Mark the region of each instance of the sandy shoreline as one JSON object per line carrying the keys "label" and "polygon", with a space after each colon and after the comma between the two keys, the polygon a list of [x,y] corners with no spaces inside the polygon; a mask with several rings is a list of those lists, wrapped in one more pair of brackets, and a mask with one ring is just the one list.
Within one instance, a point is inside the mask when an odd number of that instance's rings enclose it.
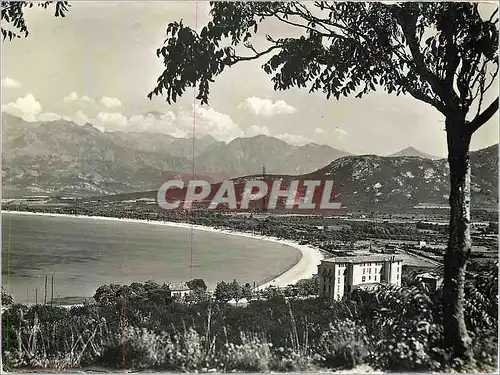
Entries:
{"label": "sandy shoreline", "polygon": [[185,223],[180,223],[174,222],[119,218],[98,216],[75,215],[51,213],[40,213],[24,211],[4,211],[1,212],[16,214],[61,217],[83,218],[87,219],[131,222],[154,225],[160,225],[188,229],[193,229],[203,231],[257,239],[282,244],[298,249],[301,253],[301,257],[297,263],[289,269],[276,276],[270,280],[258,286],[258,289],[263,289],[272,285],[282,287],[293,284],[302,279],[310,278],[313,274],[317,273],[317,266],[324,257],[321,252],[317,249],[308,245],[301,245],[295,242],[287,240],[281,240],[274,237],[250,234],[250,233],[234,231],[226,229],[216,229],[212,227]]}

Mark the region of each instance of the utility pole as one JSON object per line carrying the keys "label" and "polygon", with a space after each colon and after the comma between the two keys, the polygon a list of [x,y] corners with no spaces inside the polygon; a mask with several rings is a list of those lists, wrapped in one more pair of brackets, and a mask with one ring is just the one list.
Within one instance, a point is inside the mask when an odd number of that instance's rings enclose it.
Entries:
{"label": "utility pole", "polygon": [[54,293],[54,276],[52,273],[51,282],[51,303],[50,301],[51,306],[53,305]]}
{"label": "utility pole", "polygon": [[[267,212],[267,206],[266,197],[267,193],[266,194],[263,198],[263,212]],[[262,173],[263,180],[267,185],[266,178],[266,172],[265,163],[263,166]]]}
{"label": "utility pole", "polygon": [[45,277],[44,294],[44,305],[46,305],[47,301],[47,286],[48,276],[46,273]]}

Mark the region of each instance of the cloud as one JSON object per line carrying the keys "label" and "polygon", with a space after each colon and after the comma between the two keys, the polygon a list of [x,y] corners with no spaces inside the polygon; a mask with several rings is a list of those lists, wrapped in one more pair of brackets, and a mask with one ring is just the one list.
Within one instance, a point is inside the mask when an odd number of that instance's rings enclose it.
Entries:
{"label": "cloud", "polygon": [[92,123],[92,121],[82,110],[78,110],[75,115],[73,120],[79,125],[83,126],[84,125],[87,123]]}
{"label": "cloud", "polygon": [[50,122],[59,120],[63,118],[64,117],[60,115],[55,113],[47,112],[48,113],[43,113],[39,115],[37,120],[43,122]]}
{"label": "cloud", "polygon": [[[100,111],[95,115],[89,115],[80,109],[70,117],[65,116],[50,112],[42,113],[42,106],[31,93],[23,97],[19,98],[15,101],[2,106],[2,110],[23,118],[28,121],[54,121],[62,119],[72,121],[81,126],[89,123],[101,131],[145,132],[169,134],[174,137],[181,138],[192,137],[194,124],[196,137],[210,135],[219,140],[227,142],[235,138],[246,136],[245,132],[235,123],[229,115],[217,111],[212,108],[198,106],[194,107],[194,111],[181,108],[177,114],[171,111],[164,113],[154,111],[129,117],[117,111]],[[267,127],[254,125],[249,128],[247,135],[269,134]],[[83,100],[75,92],[66,96],[66,101]]]}
{"label": "cloud", "polygon": [[71,92],[71,93],[64,97],[63,100],[65,103],[76,102],[82,103],[84,104],[93,103],[94,101],[95,100],[87,95],[84,95],[80,96],[75,92]]}
{"label": "cloud", "polygon": [[123,131],[126,127],[128,121],[127,117],[117,112],[99,112],[95,120],[97,122],[96,126],[102,130],[113,131]]}
{"label": "cloud", "polygon": [[337,140],[342,140],[348,133],[348,132],[342,129],[337,127],[334,131],[334,135]]}
{"label": "cloud", "polygon": [[270,132],[268,128],[265,126],[264,126],[253,125],[246,129],[245,133],[248,137],[252,137],[263,134],[263,135],[270,136]]}
{"label": "cloud", "polygon": [[78,100],[78,96],[76,92],[73,92],[63,98],[63,101],[66,102],[71,102],[76,101]]}
{"label": "cloud", "polygon": [[319,135],[324,134],[324,130],[318,127],[316,129],[315,127],[314,133]]}
{"label": "cloud", "polygon": [[100,100],[100,104],[106,107],[106,108],[110,108],[121,107],[122,105],[122,104],[120,100],[116,98],[106,97],[102,97]]}
{"label": "cloud", "polygon": [[86,95],[84,95],[79,99],[83,102],[92,102],[93,100],[93,99]]}
{"label": "cloud", "polygon": [[42,107],[40,103],[35,98],[30,92],[27,96],[17,98],[14,102],[10,102],[6,105],[2,105],[2,111],[4,111],[15,116],[18,116],[22,118],[26,121],[33,122],[37,120],[37,116],[41,113]]}
{"label": "cloud", "polygon": [[275,137],[278,138],[290,144],[295,145],[301,146],[313,142],[310,138],[300,135],[285,133],[278,135]]}
{"label": "cloud", "polygon": [[241,108],[246,109],[259,116],[273,116],[279,114],[291,114],[296,112],[298,110],[296,108],[286,103],[285,101],[281,100],[274,102],[270,99],[266,99],[255,97],[248,97],[244,102],[240,103],[238,107]]}
{"label": "cloud", "polygon": [[168,134],[176,138],[185,138],[189,137],[189,133],[187,131],[177,128],[173,131]]}
{"label": "cloud", "polygon": [[148,113],[144,115],[137,115],[133,116],[128,119],[128,123],[126,131],[133,132],[143,132],[160,133],[169,134],[174,133],[181,134],[184,132],[178,132],[177,129],[177,122],[176,124],[177,117],[174,112],[170,112],[164,113]]}
{"label": "cloud", "polygon": [[[200,137],[206,135],[210,135],[219,140],[225,141],[229,141],[235,138],[244,136],[245,134],[229,115],[217,111],[212,108],[207,108],[199,106],[195,106],[194,111],[181,108],[177,114],[171,111],[164,113],[153,111],[146,114],[136,115],[132,116],[127,119],[126,126],[120,130],[131,132],[146,132],[167,134],[179,138],[192,137],[194,127],[196,137]],[[107,131],[109,127],[102,117],[100,123]],[[113,124],[117,121],[111,121]]]}
{"label": "cloud", "polygon": [[4,88],[16,88],[21,86],[21,83],[11,78],[7,77],[6,77],[2,79],[1,83],[1,87]]}
{"label": "cloud", "polygon": [[225,141],[229,141],[235,138],[244,136],[244,133],[238,125],[234,123],[229,115],[216,111],[212,108],[206,108],[199,106],[195,106],[194,121],[193,120],[193,115],[183,116],[184,118],[181,124],[183,129],[190,129],[190,133],[192,134],[193,125],[195,126],[196,136],[210,135],[219,140]]}
{"label": "cloud", "polygon": [[12,115],[20,117],[26,121],[31,122],[51,122],[61,120],[74,121],[71,117],[52,112],[42,112],[42,106],[30,92],[26,96],[17,98],[15,101],[2,106],[2,110]]}
{"label": "cloud", "polygon": [[168,134],[174,137],[183,138],[192,137],[194,127],[196,137],[200,137],[206,135],[210,135],[219,140],[227,142],[237,137],[241,137],[245,136],[245,132],[235,123],[229,115],[217,111],[212,108],[196,105],[193,109],[189,110],[181,108],[177,114],[171,111],[164,113],[153,111],[143,115],[136,115],[129,118],[124,131],[131,132],[148,132]]}

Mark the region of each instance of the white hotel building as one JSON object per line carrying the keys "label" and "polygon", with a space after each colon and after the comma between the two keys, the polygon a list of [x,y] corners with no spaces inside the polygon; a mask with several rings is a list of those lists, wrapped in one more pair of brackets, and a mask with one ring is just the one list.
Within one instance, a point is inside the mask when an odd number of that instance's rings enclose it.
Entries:
{"label": "white hotel building", "polygon": [[402,259],[395,256],[374,254],[372,255],[358,256],[336,257],[323,260],[318,267],[319,285],[319,296],[332,298],[339,300],[348,295],[355,289],[360,288],[368,288],[376,286],[381,283],[389,283],[400,286],[401,285]]}

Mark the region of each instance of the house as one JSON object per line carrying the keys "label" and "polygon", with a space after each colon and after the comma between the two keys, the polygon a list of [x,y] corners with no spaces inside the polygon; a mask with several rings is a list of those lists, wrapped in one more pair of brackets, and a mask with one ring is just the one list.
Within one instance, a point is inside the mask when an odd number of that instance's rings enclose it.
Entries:
{"label": "house", "polygon": [[443,282],[443,278],[437,275],[436,275],[429,273],[424,273],[416,275],[416,279],[420,282],[428,286],[429,290],[435,291],[437,289],[441,286]]}
{"label": "house", "polygon": [[185,282],[178,282],[174,283],[170,283],[169,286],[170,291],[172,297],[176,297],[182,299],[191,294],[191,290]]}
{"label": "house", "polygon": [[427,246],[427,245],[426,241],[419,241],[418,248],[422,249],[423,248]]}
{"label": "house", "polygon": [[319,283],[319,296],[332,298],[339,300],[348,295],[355,289],[376,287],[382,283],[389,283],[400,286],[401,284],[402,264],[403,260],[395,256],[380,254],[366,255],[341,257],[335,257],[323,260],[318,267]]}

